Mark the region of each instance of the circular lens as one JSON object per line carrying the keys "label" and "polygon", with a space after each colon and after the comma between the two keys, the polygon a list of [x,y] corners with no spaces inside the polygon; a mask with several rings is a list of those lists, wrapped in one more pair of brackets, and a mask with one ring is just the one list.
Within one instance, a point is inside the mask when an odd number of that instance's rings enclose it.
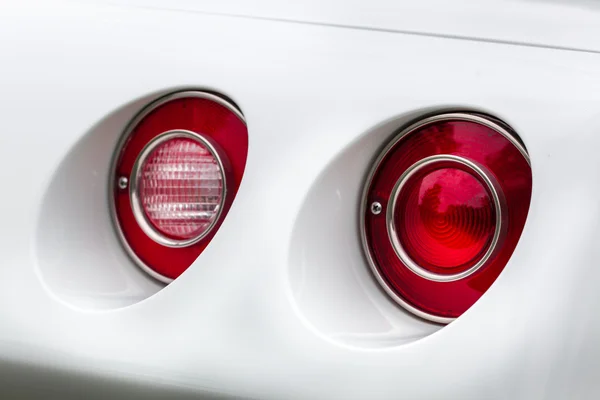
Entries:
{"label": "circular lens", "polygon": [[177,137],[163,141],[154,147],[142,162],[138,175],[139,199],[146,219],[157,232],[171,239],[180,240],[188,240],[203,236],[209,231],[218,215],[223,196],[223,173],[217,160],[203,142],[186,137]]}
{"label": "circular lens", "polygon": [[422,170],[408,179],[399,195],[393,217],[397,228],[399,242],[409,258],[419,267],[436,274],[451,275],[467,271],[479,262],[490,247],[496,228],[496,216],[494,204],[485,184],[476,176],[469,172],[458,168],[447,167],[426,171]]}

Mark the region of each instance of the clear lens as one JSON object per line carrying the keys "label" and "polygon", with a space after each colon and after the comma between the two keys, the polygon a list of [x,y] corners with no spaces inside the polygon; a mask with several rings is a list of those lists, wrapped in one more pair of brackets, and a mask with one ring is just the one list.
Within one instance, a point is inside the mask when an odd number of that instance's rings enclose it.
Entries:
{"label": "clear lens", "polygon": [[223,195],[223,173],[215,157],[201,142],[186,138],[174,138],[158,145],[148,156],[142,165],[139,185],[142,207],[147,219],[158,232],[167,237],[178,240],[189,240],[205,234],[211,227],[218,214]]}

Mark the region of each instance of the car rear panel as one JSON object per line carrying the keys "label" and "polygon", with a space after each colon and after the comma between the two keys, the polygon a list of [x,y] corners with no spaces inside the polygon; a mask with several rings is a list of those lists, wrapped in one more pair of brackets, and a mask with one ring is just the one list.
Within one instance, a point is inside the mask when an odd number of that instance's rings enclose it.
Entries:
{"label": "car rear panel", "polygon": [[[600,391],[597,375],[600,357],[598,239],[600,231],[599,197],[600,61],[592,38],[528,45],[440,37],[441,33],[417,35],[388,31],[211,14],[181,9],[56,0],[40,3],[6,1],[0,14],[0,211],[0,279],[5,283],[0,293],[0,391],[12,396],[160,398],[212,397],[362,399],[596,398]],[[506,268],[486,294],[459,319],[445,327],[417,319],[398,308],[375,283],[362,252],[357,221],[363,185],[372,162],[396,130],[433,111],[458,109],[489,113],[508,123],[522,138],[531,159],[533,190],[528,219],[518,246]],[[166,93],[186,89],[215,90],[229,97],[241,108],[248,126],[249,148],[244,176],[231,211],[208,247],[182,276],[166,287],[143,274],[126,255],[114,230],[108,205],[108,175],[116,146],[127,124],[143,107]]]}

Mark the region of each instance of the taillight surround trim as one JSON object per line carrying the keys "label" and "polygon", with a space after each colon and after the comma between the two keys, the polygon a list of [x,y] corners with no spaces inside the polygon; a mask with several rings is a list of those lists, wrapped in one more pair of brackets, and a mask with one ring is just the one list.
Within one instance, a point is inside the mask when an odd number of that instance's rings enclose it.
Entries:
{"label": "taillight surround trim", "polygon": [[[115,190],[127,190],[132,206],[138,202],[133,200],[130,190],[133,183],[131,178],[133,174],[128,177],[118,176],[117,171],[119,161],[122,153],[134,131],[143,120],[162,106],[173,101],[188,98],[196,98],[211,101],[225,108],[236,116],[246,126],[246,119],[236,105],[227,98],[215,93],[201,89],[190,89],[165,94],[142,108],[130,121],[120,136],[111,159],[108,184],[109,208],[112,224],[122,247],[133,262],[138,267],[145,273],[156,280],[165,284],[170,284],[174,279],[159,273],[144,262],[132,248],[122,229],[118,216],[116,200],[114,194]],[[206,233],[192,243],[186,245],[170,246],[154,241],[158,244],[168,248],[182,248],[197,245],[214,231],[215,225],[219,225],[223,218],[223,213],[233,199],[228,198],[232,196],[227,189],[226,176],[224,161],[212,143],[200,134],[184,129],[172,129],[157,136],[173,131],[186,131],[196,135],[195,140],[202,136],[207,145],[202,142],[218,161],[221,168],[224,191],[218,217],[214,219],[214,224]]]}
{"label": "taillight surround trim", "polygon": [[[482,113],[469,111],[443,112],[423,117],[414,122],[398,130],[377,155],[364,181],[361,199],[359,204],[359,233],[364,255],[371,271],[382,290],[396,303],[411,314],[428,321],[445,325],[453,322],[456,318],[440,316],[428,313],[414,306],[397,294],[390,286],[379,270],[370,248],[367,236],[365,214],[369,212],[375,215],[385,211],[386,224],[390,241],[392,241],[390,230],[390,209],[394,209],[387,204],[375,203],[375,210],[369,202],[370,195],[369,190],[372,182],[380,166],[386,157],[404,137],[434,123],[446,121],[462,121],[478,123],[495,131],[508,140],[526,160],[527,164],[531,165],[529,154],[512,129],[497,119]],[[413,270],[420,277],[436,282],[440,281],[431,278],[429,271],[418,271],[426,273],[422,275],[417,272]],[[472,271],[469,275],[473,274],[485,264],[485,262]],[[397,185],[402,181],[402,177],[394,184]],[[499,195],[500,204],[502,209],[502,199]],[[454,279],[456,280],[467,277],[468,275]],[[501,222],[501,218],[497,218],[497,223]],[[492,179],[488,182],[494,186]]]}
{"label": "taillight surround trim", "polygon": [[[215,226],[221,217],[226,199],[227,193],[227,179],[223,161],[217,150],[210,140],[198,133],[187,130],[179,129],[164,132],[153,139],[147,144],[138,156],[134,163],[129,181],[129,192],[133,214],[140,227],[146,235],[156,242],[165,246],[174,248],[190,246],[198,242],[207,236]],[[203,232],[196,236],[185,240],[179,240],[167,237],[154,228],[144,212],[139,191],[140,189],[139,184],[141,180],[142,166],[149,155],[160,145],[170,140],[180,138],[190,139],[198,142],[208,150],[216,161],[219,167],[222,184],[221,191],[221,199],[219,203],[217,212],[210,224]]]}
{"label": "taillight surround trim", "polygon": [[[502,221],[504,202],[501,193],[498,189],[498,185],[493,176],[486,172],[485,168],[472,161],[460,156],[446,154],[426,157],[415,163],[403,173],[394,186],[386,213],[386,220],[388,236],[397,255],[407,268],[416,274],[428,280],[439,282],[450,282],[468,277],[484,266],[494,253],[501,238],[503,226]],[[493,237],[483,256],[472,266],[464,271],[453,274],[440,274],[429,271],[416,263],[405,250],[398,236],[394,211],[396,210],[399,194],[410,178],[423,169],[439,163],[456,163],[475,173],[485,185],[493,201],[495,213],[495,228]]]}

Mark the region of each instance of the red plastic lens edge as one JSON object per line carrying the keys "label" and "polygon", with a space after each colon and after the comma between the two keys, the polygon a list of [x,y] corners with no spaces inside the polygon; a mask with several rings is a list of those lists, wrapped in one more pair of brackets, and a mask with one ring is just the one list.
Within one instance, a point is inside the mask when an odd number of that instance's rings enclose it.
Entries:
{"label": "red plastic lens edge", "polygon": [[428,271],[443,275],[456,274],[471,269],[490,247],[495,230],[496,218],[494,206],[485,184],[473,174],[462,169],[449,166],[422,173],[412,178],[400,194],[394,215],[400,241],[408,256],[417,264]]}

